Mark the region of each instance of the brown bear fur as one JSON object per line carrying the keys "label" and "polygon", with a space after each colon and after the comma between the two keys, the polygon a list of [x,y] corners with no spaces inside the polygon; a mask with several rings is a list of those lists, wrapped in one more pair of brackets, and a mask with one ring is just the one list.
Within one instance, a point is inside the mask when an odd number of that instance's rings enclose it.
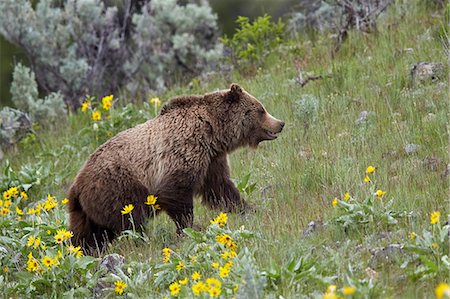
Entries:
{"label": "brown bear fur", "polygon": [[230,179],[230,171],[227,160],[227,154],[240,147],[247,146],[256,147],[260,141],[275,139],[284,126],[283,122],[272,117],[258,100],[236,84],[232,84],[229,90],[218,91],[201,96],[185,96],[174,98],[163,107],[159,116],[135,127],[122,132],[106,142],[93,153],[78,174],[68,193],[69,229],[74,232],[73,243],[82,246],[84,250],[102,247],[123,230],[131,227],[128,215],[120,215],[124,205],[133,204],[132,216],[136,227],[140,226],[152,213],[149,207],[144,204],[148,195],[152,194],[157,196],[157,203],[175,222],[179,233],[186,227],[193,226],[193,197],[201,194],[204,203],[211,207],[228,211],[242,209],[245,204],[238,191]]}

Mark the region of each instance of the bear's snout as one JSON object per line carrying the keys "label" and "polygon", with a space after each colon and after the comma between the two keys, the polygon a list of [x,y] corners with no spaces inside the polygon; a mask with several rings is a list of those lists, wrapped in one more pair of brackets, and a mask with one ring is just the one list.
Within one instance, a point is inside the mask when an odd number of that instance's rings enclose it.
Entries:
{"label": "bear's snout", "polygon": [[277,138],[279,133],[284,129],[285,123],[282,121],[277,119],[268,113],[266,113],[265,122],[264,120],[263,127],[264,131],[266,135],[266,140],[272,140]]}

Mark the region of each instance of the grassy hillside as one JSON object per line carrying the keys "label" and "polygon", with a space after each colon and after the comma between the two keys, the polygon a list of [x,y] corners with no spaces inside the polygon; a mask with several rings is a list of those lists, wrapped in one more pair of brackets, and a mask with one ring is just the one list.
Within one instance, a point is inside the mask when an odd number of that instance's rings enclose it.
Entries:
{"label": "grassy hillside", "polygon": [[[413,64],[422,61],[448,63],[440,35],[443,30],[443,16],[428,7],[414,3],[394,5],[380,21],[377,33],[367,34],[352,32],[338,54],[332,58],[333,40],[324,34],[311,41],[300,37],[285,44],[268,58],[267,67],[259,69],[254,77],[245,77],[236,72],[227,78],[199,79],[189,86],[176,87],[160,97],[163,103],[175,95],[207,92],[228,87],[230,82],[237,82],[261,101],[272,115],[287,122],[285,129],[277,140],[261,144],[257,150],[243,149],[230,155],[232,175],[239,184],[250,173],[249,185],[256,184],[254,191],[242,194],[255,207],[255,211],[242,216],[229,214],[226,227],[208,226],[217,213],[195,203],[195,223],[204,228],[201,233],[181,239],[176,238],[174,223],[165,215],[150,220],[143,232],[129,232],[110,246],[107,253],[117,253],[125,257],[125,266],[114,275],[98,269],[96,259],[71,257],[63,245],[55,244],[54,235],[67,224],[62,201],[69,185],[90,153],[111,135],[154,116],[159,108],[149,104],[123,106],[126,96],[118,95],[109,119],[94,123],[88,113],[74,113],[51,130],[39,129],[35,138],[29,137],[5,156],[1,181],[2,192],[15,185],[27,190],[29,200],[16,199],[12,207],[17,203],[26,213],[20,217],[13,211],[0,217],[2,233],[0,240],[0,287],[11,297],[34,296],[38,293],[55,296],[68,292],[76,297],[88,296],[94,287],[105,288],[103,295],[114,296],[114,281],[120,280],[128,283],[123,295],[134,298],[171,296],[170,283],[189,277],[188,286],[181,285],[180,297],[192,297],[191,286],[195,283],[190,277],[194,270],[202,273],[202,278],[219,277],[217,270],[209,265],[217,258],[225,263],[216,250],[215,235],[229,233],[237,243],[239,249],[229,276],[222,278],[221,296],[241,298],[269,297],[300,298],[321,298],[330,285],[336,285],[340,295],[344,286],[355,287],[354,298],[431,298],[438,283],[449,282],[450,272],[448,226],[443,226],[450,211],[448,175],[445,171],[449,162],[448,111],[448,80],[420,85],[412,85],[410,71]],[[305,60],[305,71],[325,77],[301,87],[292,80],[297,74],[293,61],[297,59]],[[59,248],[63,255],[57,264],[34,271],[26,271],[29,251],[41,264],[45,255],[55,259]],[[26,214],[38,202],[45,202],[48,193],[56,197],[59,205],[37,216]],[[170,263],[162,263],[161,250],[166,247],[173,250]],[[47,248],[27,244],[30,236],[41,237]],[[363,181],[368,165],[377,167],[368,184]],[[438,223],[430,225],[430,214],[438,210],[441,216]],[[303,232],[312,220],[318,228],[306,237]],[[374,194],[377,189],[387,192],[380,199]],[[362,111],[367,111],[367,119],[357,122]],[[408,154],[405,149],[417,144],[419,148]],[[186,269],[174,269],[181,259]],[[347,202],[344,198],[346,191],[351,196]],[[333,198],[337,198],[337,206],[332,205]],[[200,293],[205,298],[212,294]],[[69,291],[78,286],[78,291]]]}

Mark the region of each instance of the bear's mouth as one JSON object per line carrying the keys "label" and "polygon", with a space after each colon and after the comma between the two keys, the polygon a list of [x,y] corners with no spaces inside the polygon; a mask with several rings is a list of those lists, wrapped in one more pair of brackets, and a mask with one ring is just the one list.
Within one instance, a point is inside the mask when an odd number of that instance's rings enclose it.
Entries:
{"label": "bear's mouth", "polygon": [[276,133],[269,130],[267,130],[265,129],[264,131],[266,135],[268,140],[272,140],[277,138],[278,137],[278,133],[280,132],[276,132]]}

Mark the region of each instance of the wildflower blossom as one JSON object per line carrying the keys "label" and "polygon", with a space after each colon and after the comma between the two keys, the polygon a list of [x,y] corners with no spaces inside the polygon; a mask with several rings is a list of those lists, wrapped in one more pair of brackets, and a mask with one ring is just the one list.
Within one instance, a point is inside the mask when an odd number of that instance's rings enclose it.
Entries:
{"label": "wildflower blossom", "polygon": [[375,194],[377,197],[377,198],[381,199],[386,193],[386,192],[379,189],[379,190],[376,191]]}
{"label": "wildflower blossom", "polygon": [[101,113],[98,111],[94,111],[92,114],[92,120],[95,121],[100,121],[101,119]]}
{"label": "wildflower blossom", "polygon": [[416,234],[415,232],[411,232],[409,235],[410,240],[415,240],[417,235]]}
{"label": "wildflower blossom", "polygon": [[210,288],[208,291],[210,296],[213,297],[218,297],[221,293],[221,289],[219,288]]}
{"label": "wildflower blossom", "polygon": [[39,265],[36,259],[34,259],[31,253],[31,251],[29,257],[28,255],[27,267],[27,271],[32,272],[37,271],[39,267]]}
{"label": "wildflower blossom", "polygon": [[122,295],[124,290],[127,286],[128,285],[124,282],[120,280],[114,282],[115,288],[115,290],[116,294],[121,295]]}
{"label": "wildflower blossom", "polygon": [[366,183],[372,182],[371,181],[371,180],[369,176],[367,175],[365,176],[363,181]]}
{"label": "wildflower blossom", "polygon": [[433,246],[430,246],[434,249],[438,249],[439,248],[439,244],[435,242],[434,241],[431,245]]}
{"label": "wildflower blossom", "polygon": [[440,218],[440,213],[439,211],[435,211],[431,213],[430,220],[430,224],[434,224],[433,225],[439,222]]}
{"label": "wildflower blossom", "polygon": [[192,275],[191,278],[195,281],[200,280],[201,278],[201,274],[199,272],[195,271]]}
{"label": "wildflower blossom", "polygon": [[181,286],[177,283],[179,282],[175,282],[169,285],[170,294],[173,296],[177,296],[181,289]]}
{"label": "wildflower blossom", "polygon": [[8,208],[12,205],[12,201],[10,200],[6,200],[3,202],[3,206],[6,208]]}
{"label": "wildflower blossom", "polygon": [[186,285],[188,283],[189,279],[186,277],[183,279],[178,281],[180,285]]}
{"label": "wildflower blossom", "polygon": [[54,260],[48,256],[46,255],[42,260],[42,264],[46,266],[48,268],[50,268],[53,264],[54,266]]}
{"label": "wildflower blossom", "polygon": [[218,279],[214,278],[210,278],[206,279],[206,285],[210,288],[219,288],[220,290],[221,286],[221,282]]}
{"label": "wildflower blossom", "polygon": [[176,270],[180,271],[184,269],[185,267],[185,265],[183,261],[179,261],[179,262],[176,267]]}
{"label": "wildflower blossom", "polygon": [[200,281],[200,282],[197,283],[192,286],[192,289],[193,293],[197,295],[204,291],[206,291],[208,289],[205,283]]}
{"label": "wildflower blossom", "polygon": [[8,191],[4,191],[3,194],[3,199],[7,200],[11,198],[11,193],[9,191],[8,189]]}
{"label": "wildflower blossom", "polygon": [[227,222],[228,218],[226,213],[220,213],[217,217],[210,221],[212,225],[213,224],[217,224],[221,227],[225,226],[225,225]]}
{"label": "wildflower blossom", "polygon": [[3,207],[0,211],[0,215],[5,216],[6,216],[10,213],[10,209],[5,207]]}
{"label": "wildflower blossom", "polygon": [[450,298],[450,285],[446,283],[439,283],[437,287],[435,289],[435,294],[436,298],[441,299],[446,298]]}
{"label": "wildflower blossom", "polygon": [[375,172],[376,168],[373,166],[371,166],[369,165],[366,170],[366,173],[371,174]]}
{"label": "wildflower blossom", "polygon": [[335,207],[338,205],[338,199],[335,197],[332,201],[332,206]]}
{"label": "wildflower blossom", "polygon": [[350,195],[349,192],[346,192],[344,195],[344,200],[347,201],[350,199]]}
{"label": "wildflower blossom", "polygon": [[8,192],[10,193],[12,197],[17,197],[19,194],[18,188],[16,187],[12,187],[10,188],[9,188]]}
{"label": "wildflower blossom", "polygon": [[34,236],[29,236],[27,240],[27,242],[26,246],[29,247],[33,246],[35,242],[36,237]]}
{"label": "wildflower blossom", "polygon": [[163,261],[164,263],[168,263],[170,259],[171,254],[171,250],[167,247],[162,250],[163,257]]}
{"label": "wildflower blossom", "polygon": [[157,97],[152,98],[150,99],[150,103],[155,105],[156,106],[160,106],[161,104],[161,102],[159,98]]}
{"label": "wildflower blossom", "polygon": [[28,199],[28,195],[25,191],[21,191],[23,192],[20,192],[20,197],[21,195],[22,199],[27,200]]}
{"label": "wildflower blossom", "polygon": [[217,235],[216,240],[217,242],[226,246],[227,246],[231,245],[232,241],[233,241],[231,237],[227,234],[222,234],[218,236]]}
{"label": "wildflower blossom", "polygon": [[21,210],[17,205],[15,209],[16,210],[16,214],[20,216],[22,216],[24,214],[23,211],[24,210]]}
{"label": "wildflower blossom", "polygon": [[51,196],[52,195],[48,194],[47,198],[43,206],[44,210],[49,211],[58,206],[58,203],[55,197]]}
{"label": "wildflower blossom", "polygon": [[214,268],[218,268],[219,267],[219,263],[217,262],[215,262],[210,265]]}
{"label": "wildflower blossom", "polygon": [[147,201],[144,203],[147,205],[152,205],[156,204],[157,198],[157,196],[151,195],[150,194],[147,198]]}
{"label": "wildflower blossom", "polygon": [[103,108],[104,109],[107,111],[109,110],[112,105],[113,95],[108,95],[110,96],[106,96],[102,98],[102,102]]}
{"label": "wildflower blossom", "polygon": [[61,202],[64,206],[65,205],[69,203],[69,199],[68,198],[64,198]]}
{"label": "wildflower blossom", "polygon": [[91,106],[91,104],[89,100],[85,100],[85,102],[84,100],[81,106],[81,110],[82,112],[86,112]]}
{"label": "wildflower blossom", "polygon": [[230,270],[228,268],[224,267],[220,267],[219,270],[219,276],[222,278],[228,277],[229,275]]}
{"label": "wildflower blossom", "polygon": [[134,207],[132,204],[128,204],[130,205],[125,205],[122,211],[121,212],[122,215],[125,215],[131,213],[133,211]]}
{"label": "wildflower blossom", "polygon": [[342,289],[342,294],[345,295],[352,295],[356,292],[356,288],[352,286],[344,286]]}

